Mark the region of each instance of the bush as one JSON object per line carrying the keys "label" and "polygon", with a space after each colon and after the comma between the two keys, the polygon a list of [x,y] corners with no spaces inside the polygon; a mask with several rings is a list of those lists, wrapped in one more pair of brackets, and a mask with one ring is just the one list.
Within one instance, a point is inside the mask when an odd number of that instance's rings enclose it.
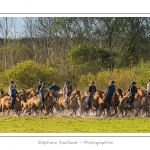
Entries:
{"label": "bush", "polygon": [[125,93],[127,90],[127,89],[130,85],[132,81],[136,81],[138,89],[139,88],[147,89],[146,88],[146,84],[147,86],[148,79],[150,79],[150,62],[144,63],[142,60],[138,65],[133,67],[134,68],[128,68],[114,69],[113,72],[112,72],[108,70],[104,70],[99,72],[95,74],[92,74],[90,73],[86,75],[81,75],[79,81],[78,80],[78,85],[80,88],[80,90],[87,90],[91,80],[94,80],[97,87],[97,89],[102,90],[106,90],[107,87],[109,82],[112,80],[116,81],[115,82],[116,88],[121,88]]}
{"label": "bush", "polygon": [[29,61],[26,61],[19,63],[15,66],[11,68],[11,69],[4,72],[3,75],[1,73],[1,79],[2,77],[3,81],[1,81],[0,85],[5,87],[9,85],[11,80],[14,80],[17,86],[17,89],[21,89],[21,88],[25,89],[32,88],[36,88],[37,85],[39,80],[41,80],[46,83],[47,87],[48,86],[54,81],[57,80],[58,76],[58,71],[54,68],[49,67],[46,65],[40,65],[31,60],[27,60]]}

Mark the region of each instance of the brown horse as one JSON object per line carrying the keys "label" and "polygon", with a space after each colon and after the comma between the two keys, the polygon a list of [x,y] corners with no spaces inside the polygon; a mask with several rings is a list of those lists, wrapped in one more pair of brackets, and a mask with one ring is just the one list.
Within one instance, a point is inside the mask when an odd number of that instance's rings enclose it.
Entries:
{"label": "brown horse", "polygon": [[[27,96],[25,91],[24,90],[20,90],[22,91],[19,91],[16,97],[16,98],[14,106],[15,113],[18,115],[20,114],[21,106],[21,100],[27,101],[26,100]],[[2,111],[3,113],[5,108],[9,110],[9,112],[11,108],[12,110],[12,103],[8,103],[8,101],[10,98],[9,94],[7,93],[5,93],[1,99],[1,105]]]}
{"label": "brown horse", "polygon": [[38,94],[35,89],[31,88],[27,90],[26,91],[28,100],[29,99],[34,96],[38,95]]}
{"label": "brown horse", "polygon": [[21,108],[21,101],[22,101],[26,102],[27,100],[27,94],[25,90],[20,90],[17,95],[15,103],[15,108],[14,106],[15,112],[15,114],[18,115],[20,114]]}
{"label": "brown horse", "polygon": [[87,116],[88,111],[92,109],[94,113],[95,110],[96,112],[96,116],[97,114],[97,110],[99,110],[99,98],[103,96],[101,95],[105,92],[101,91],[96,91],[95,95],[94,93],[91,99],[91,104],[90,105],[92,106],[89,106],[89,97],[87,93],[85,91],[84,93],[81,97],[81,115],[85,112]]}
{"label": "brown horse", "polygon": [[112,97],[110,97],[110,105],[108,104],[104,101],[106,96],[106,94],[103,94],[101,98],[99,99],[100,109],[100,117],[103,111],[104,112],[105,109],[107,109],[107,115],[109,115],[111,113],[110,108],[111,106],[114,111],[115,111],[114,114],[110,115],[112,116],[116,115],[117,118],[118,114],[118,108],[120,101],[119,102],[119,97],[120,97],[124,96],[122,95],[122,91],[119,87],[119,89],[116,89],[115,92],[114,92]]}
{"label": "brown horse", "polygon": [[146,113],[146,117],[149,113],[150,107],[150,96],[148,95],[149,96],[145,95],[147,96],[143,97],[141,105],[142,105],[142,110]]}
{"label": "brown horse", "polygon": [[136,95],[135,94],[135,99],[133,103],[133,106],[132,107],[127,104],[126,102],[129,98],[129,95],[127,94],[122,98],[119,99],[120,102],[119,107],[119,111],[122,115],[123,117],[124,115],[124,110],[125,112],[125,117],[127,114],[129,110],[130,112],[134,110],[135,111],[135,115],[136,117],[139,113],[142,107],[142,100],[145,95],[146,94],[144,90],[140,89],[138,89],[138,91]]}
{"label": "brown horse", "polygon": [[3,96],[4,92],[3,90],[0,90],[0,98]]}
{"label": "brown horse", "polygon": [[76,114],[74,115],[76,115],[77,110],[79,107],[81,103],[81,99],[80,92],[79,90],[76,90],[72,92],[69,98],[69,101],[71,102],[67,103],[64,101],[66,98],[66,96],[61,96],[58,101],[58,102],[60,109],[60,110],[69,109],[73,110],[73,111],[70,115]]}
{"label": "brown horse", "polygon": [[25,113],[30,112],[30,111],[32,108],[35,112],[37,116],[37,110],[40,109],[44,109],[46,111],[45,115],[49,114],[51,110],[52,114],[53,114],[53,108],[54,100],[56,97],[54,96],[56,96],[54,92],[52,91],[48,91],[44,94],[44,98],[45,100],[43,104],[39,103],[39,101],[40,95],[34,96],[30,99],[29,100],[28,99],[26,103],[22,101],[21,103],[23,107],[22,110],[24,111],[25,109]]}

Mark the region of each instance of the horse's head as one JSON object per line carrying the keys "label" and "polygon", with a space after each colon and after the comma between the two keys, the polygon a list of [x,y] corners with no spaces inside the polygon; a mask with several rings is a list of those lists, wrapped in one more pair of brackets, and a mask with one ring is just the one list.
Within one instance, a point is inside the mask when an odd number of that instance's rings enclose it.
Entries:
{"label": "horse's head", "polygon": [[50,93],[51,95],[50,91],[46,91],[46,93],[44,95],[44,99],[46,99],[51,96]]}
{"label": "horse's head", "polygon": [[81,103],[81,94],[79,90],[76,90],[72,92],[70,96],[70,99],[77,99],[78,104],[80,105]]}
{"label": "horse's head", "polygon": [[4,93],[4,91],[2,90],[0,90],[0,98]]}
{"label": "horse's head", "polygon": [[143,97],[146,96],[146,91],[142,90],[143,89],[138,89],[138,91],[136,95],[135,94],[135,98]]}
{"label": "horse's head", "polygon": [[115,90],[116,95],[119,97],[123,97],[122,90],[119,88]]}
{"label": "horse's head", "polygon": [[17,94],[17,98],[20,100],[24,100],[22,101],[26,102],[28,97],[27,98],[27,93],[23,90],[21,91]]}
{"label": "horse's head", "polygon": [[37,95],[36,90],[32,88],[28,89],[26,92],[29,100],[31,97],[32,97]]}
{"label": "horse's head", "polygon": [[51,97],[56,98],[56,100],[59,96],[58,92],[51,90],[49,92]]}
{"label": "horse's head", "polygon": [[96,98],[94,99],[101,98],[102,98],[104,93],[104,91],[98,91],[100,90],[96,91],[94,95],[92,95]]}

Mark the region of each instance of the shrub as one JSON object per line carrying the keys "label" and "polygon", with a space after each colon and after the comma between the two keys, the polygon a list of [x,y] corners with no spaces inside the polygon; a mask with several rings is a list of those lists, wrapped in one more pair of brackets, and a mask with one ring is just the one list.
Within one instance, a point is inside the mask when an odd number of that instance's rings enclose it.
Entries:
{"label": "shrub", "polygon": [[26,61],[19,63],[15,66],[11,68],[11,69],[4,72],[3,75],[1,74],[3,81],[1,81],[1,86],[7,86],[9,85],[11,80],[14,80],[17,85],[17,87],[18,89],[23,88],[25,89],[30,88],[36,88],[38,81],[41,80],[47,84],[47,86],[57,79],[58,77],[58,71],[54,68],[49,67],[46,65],[40,65],[31,60],[27,60],[29,61]]}

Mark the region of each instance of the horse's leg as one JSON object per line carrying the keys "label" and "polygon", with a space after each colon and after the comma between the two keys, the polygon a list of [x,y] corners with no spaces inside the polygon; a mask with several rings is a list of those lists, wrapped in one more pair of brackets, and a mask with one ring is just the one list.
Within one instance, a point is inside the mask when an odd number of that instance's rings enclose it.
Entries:
{"label": "horse's leg", "polygon": [[110,107],[107,107],[107,116],[109,116],[111,114]]}
{"label": "horse's leg", "polygon": [[52,104],[51,106],[51,111],[52,117],[54,115],[53,108]]}
{"label": "horse's leg", "polygon": [[73,109],[73,112],[69,115],[71,116],[75,113],[75,109]]}
{"label": "horse's leg", "polygon": [[75,109],[75,117],[76,115],[77,110],[76,112],[76,110],[78,109]]}
{"label": "horse's leg", "polygon": [[100,106],[99,110],[100,112],[100,116],[101,118],[103,111],[105,116],[105,107],[101,106]]}
{"label": "horse's leg", "polygon": [[83,112],[83,110],[81,109],[83,109],[81,105],[80,110],[80,116],[82,116]]}
{"label": "horse's leg", "polygon": [[31,115],[31,110],[33,109],[33,105],[31,106],[29,106],[28,109],[27,108],[25,113],[28,113],[28,115]]}
{"label": "horse's leg", "polygon": [[138,108],[137,107],[135,116],[138,116],[140,113],[141,108],[142,107]]}
{"label": "horse's leg", "polygon": [[99,113],[100,118],[102,113],[102,108],[100,106],[99,110],[100,114]]}
{"label": "horse's leg", "polygon": [[15,115],[19,116],[18,113],[18,109],[15,108],[14,111],[15,111]]}
{"label": "horse's leg", "polygon": [[49,111],[49,107],[47,106],[45,106],[45,115],[44,113],[45,116],[48,115]]}
{"label": "horse's leg", "polygon": [[126,108],[124,108],[125,112],[125,117],[127,114],[128,113]]}
{"label": "horse's leg", "polygon": [[116,106],[115,113],[116,117],[120,116],[119,115],[118,112],[118,108]]}
{"label": "horse's leg", "polygon": [[113,106],[114,111],[115,111],[113,115],[112,113],[112,116],[116,115],[117,118],[118,116],[118,111],[116,106]]}
{"label": "horse's leg", "polygon": [[123,117],[124,117],[124,113],[125,109],[122,107],[120,107],[120,112],[122,116]]}
{"label": "horse's leg", "polygon": [[47,113],[47,114],[51,114],[49,113],[51,112],[52,117],[54,113],[53,112],[53,106],[51,106],[53,105],[49,106]]}
{"label": "horse's leg", "polygon": [[1,109],[2,107],[2,113],[4,110],[4,104],[2,104]]}

